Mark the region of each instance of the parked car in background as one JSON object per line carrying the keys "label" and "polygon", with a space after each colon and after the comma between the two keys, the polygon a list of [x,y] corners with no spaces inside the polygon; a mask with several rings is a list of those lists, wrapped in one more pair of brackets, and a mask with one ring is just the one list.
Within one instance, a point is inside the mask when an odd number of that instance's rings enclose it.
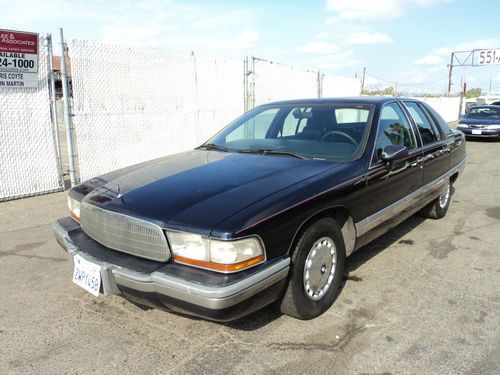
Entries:
{"label": "parked car in background", "polygon": [[467,137],[475,138],[473,137],[484,138],[495,138],[500,139],[500,105],[483,105],[481,106],[476,106],[470,107],[464,116],[460,118],[457,125],[457,129],[463,132]]}
{"label": "parked car in background", "polygon": [[69,254],[73,267],[73,281],[93,294],[118,294],[137,303],[217,320],[233,320],[275,302],[285,314],[301,319],[311,319],[325,312],[336,299],[343,275],[346,257],[417,212],[428,218],[438,219],[444,217],[450,205],[453,184],[466,165],[464,134],[450,129],[442,118],[427,104],[411,99],[362,97],[352,98],[296,100],[271,103],[253,109],[229,125],[207,142],[193,150],[132,166],[91,179],[71,189],[68,196],[70,217],[58,220],[53,226],[57,240]]}

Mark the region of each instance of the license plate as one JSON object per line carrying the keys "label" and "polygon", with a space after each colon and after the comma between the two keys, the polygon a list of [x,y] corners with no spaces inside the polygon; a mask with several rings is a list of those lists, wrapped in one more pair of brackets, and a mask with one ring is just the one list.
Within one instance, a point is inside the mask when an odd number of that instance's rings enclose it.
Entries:
{"label": "license plate", "polygon": [[481,135],[482,133],[482,131],[480,130],[472,130],[472,134],[477,135]]}
{"label": "license plate", "polygon": [[84,259],[78,255],[74,255],[74,268],[73,277],[72,281],[95,296],[99,296],[101,281],[100,266],[97,265]]}

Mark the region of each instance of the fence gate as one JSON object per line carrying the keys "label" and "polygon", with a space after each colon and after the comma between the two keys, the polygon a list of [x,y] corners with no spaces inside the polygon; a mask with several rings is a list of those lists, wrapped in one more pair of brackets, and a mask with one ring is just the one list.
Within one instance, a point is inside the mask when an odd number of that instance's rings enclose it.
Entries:
{"label": "fence gate", "polygon": [[48,66],[49,52],[45,36],[40,35],[39,40],[38,77],[38,87],[31,88],[17,87],[0,87],[0,201],[57,191],[63,188],[59,172],[56,147],[55,132],[51,118],[51,105],[49,89],[49,70]]}

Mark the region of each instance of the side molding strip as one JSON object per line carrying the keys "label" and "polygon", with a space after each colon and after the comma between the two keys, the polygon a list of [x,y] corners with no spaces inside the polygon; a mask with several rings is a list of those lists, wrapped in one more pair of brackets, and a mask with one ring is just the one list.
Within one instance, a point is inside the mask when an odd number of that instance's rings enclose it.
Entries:
{"label": "side molding strip", "polygon": [[398,213],[414,205],[423,199],[428,194],[434,191],[438,192],[440,187],[445,183],[445,180],[458,171],[460,173],[464,170],[467,157],[457,165],[441,176],[420,188],[407,196],[396,202],[358,222],[355,225],[358,238],[394,216]]}

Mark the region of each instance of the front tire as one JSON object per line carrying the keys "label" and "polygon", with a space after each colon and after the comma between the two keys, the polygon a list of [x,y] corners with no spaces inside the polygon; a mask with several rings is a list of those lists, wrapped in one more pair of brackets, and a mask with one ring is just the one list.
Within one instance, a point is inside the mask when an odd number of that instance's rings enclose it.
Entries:
{"label": "front tire", "polygon": [[339,226],[333,218],[322,218],[310,225],[301,235],[294,249],[292,260],[291,274],[288,285],[280,305],[281,313],[303,320],[311,319],[320,315],[330,308],[336,298],[341,284],[345,261],[345,249],[343,237]]}
{"label": "front tire", "polygon": [[426,218],[439,219],[445,216],[448,210],[450,204],[452,192],[452,184],[448,179],[441,195],[426,206],[420,210],[420,215]]}

